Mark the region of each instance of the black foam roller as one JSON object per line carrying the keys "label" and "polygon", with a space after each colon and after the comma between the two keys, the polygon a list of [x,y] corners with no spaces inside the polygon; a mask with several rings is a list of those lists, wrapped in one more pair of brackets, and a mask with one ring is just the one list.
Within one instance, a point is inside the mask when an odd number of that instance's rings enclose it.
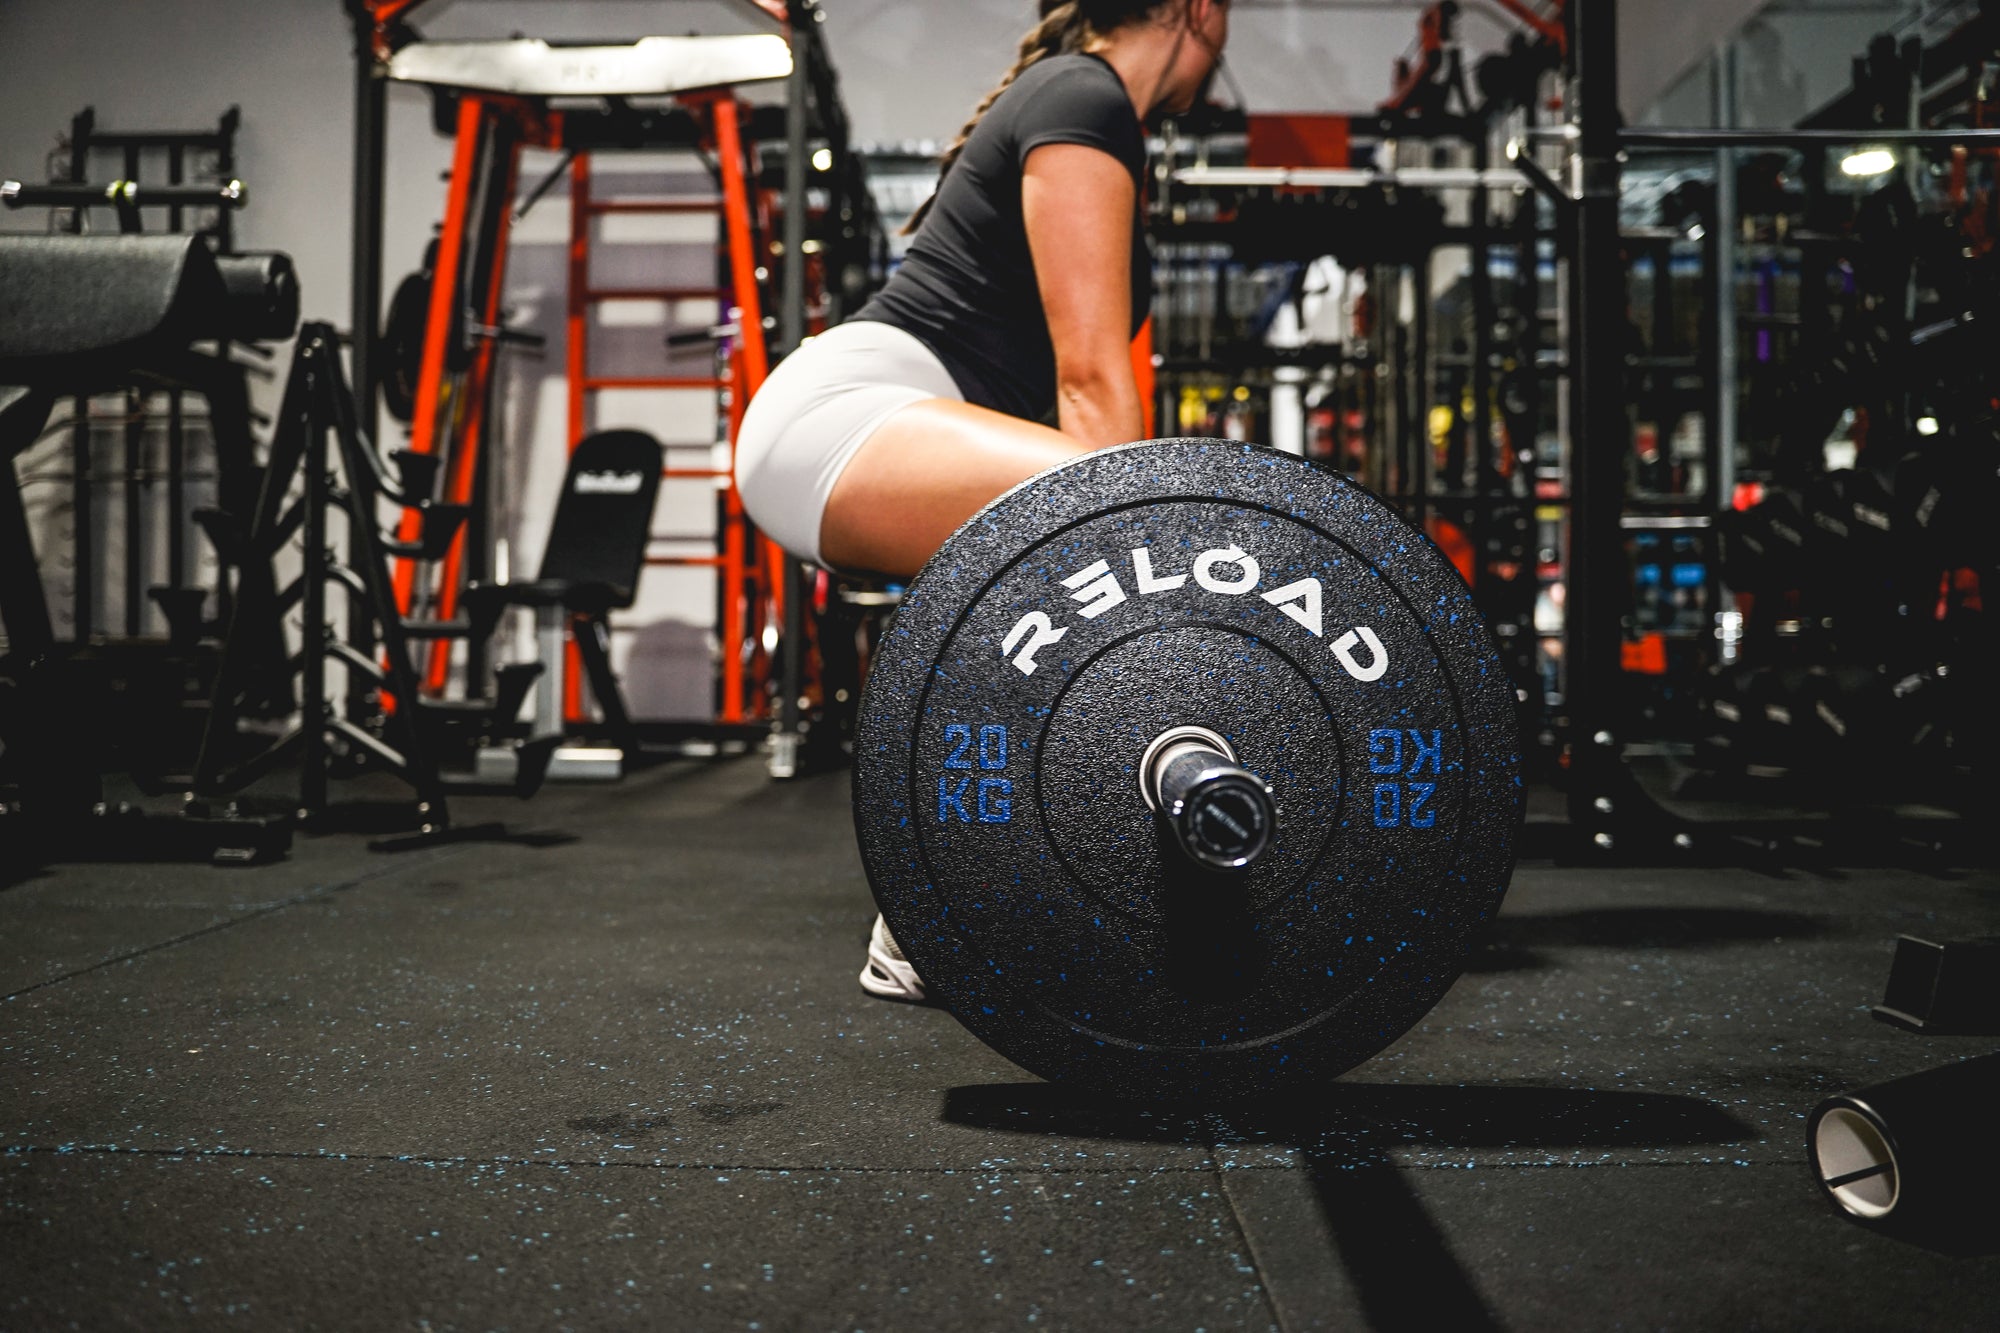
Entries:
{"label": "black foam roller", "polygon": [[216,261],[228,296],[230,330],[235,338],[246,341],[283,340],[296,333],[300,312],[300,295],[296,273],[288,255],[276,251],[219,257]]}

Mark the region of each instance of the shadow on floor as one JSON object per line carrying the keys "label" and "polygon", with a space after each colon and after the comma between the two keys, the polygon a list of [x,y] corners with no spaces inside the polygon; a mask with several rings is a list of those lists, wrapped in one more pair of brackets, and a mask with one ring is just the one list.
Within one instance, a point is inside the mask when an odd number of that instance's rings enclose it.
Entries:
{"label": "shadow on floor", "polygon": [[1371,1330],[1498,1330],[1501,1326],[1400,1171],[1379,1152],[1350,1157],[1320,1152],[1304,1153],[1306,1171],[1331,1241],[1329,1258],[1344,1267]]}
{"label": "shadow on floor", "polygon": [[384,853],[408,852],[443,846],[469,844],[501,844],[543,849],[565,846],[580,841],[579,835],[553,830],[513,830],[506,824],[494,822],[471,825],[460,825],[430,833],[411,832],[373,840],[367,845],[370,851]]}
{"label": "shadow on floor", "polygon": [[1334,1146],[1361,1152],[1420,1146],[1467,1148],[1679,1147],[1736,1143],[1755,1137],[1750,1127],[1705,1100],[1664,1093],[1584,1090],[1512,1085],[1446,1086],[1336,1082],[1314,1090],[1311,1098],[1243,1106],[1155,1106],[1091,1098],[1056,1085],[1036,1083],[961,1086],[946,1091],[942,1120],[998,1132],[1208,1145],[1267,1143],[1303,1149]]}
{"label": "shadow on floor", "polygon": [[37,859],[17,856],[10,851],[8,855],[0,858],[0,892],[19,887],[35,881],[49,878],[55,873],[49,865]]}
{"label": "shadow on floor", "polygon": [[1316,1202],[1330,1262],[1344,1269],[1372,1329],[1485,1330],[1500,1327],[1390,1154],[1418,1145],[1459,1149],[1696,1146],[1735,1143],[1755,1137],[1753,1129],[1710,1103],[1680,1095],[1520,1086],[1438,1087],[1396,1084],[1338,1083],[1314,1090],[1312,1099],[1246,1107],[1153,1107],[1089,1098],[1047,1083],[964,1086],[947,1090],[942,1120],[999,1132],[1218,1146],[1266,1144],[1295,1150]]}
{"label": "shadow on floor", "polygon": [[1554,962],[1540,949],[1587,947],[1639,950],[1773,942],[1813,938],[1826,933],[1823,921],[1800,913],[1749,909],[1647,907],[1584,910],[1554,914],[1501,916],[1485,927],[1467,961],[1466,972],[1480,974],[1548,967]]}

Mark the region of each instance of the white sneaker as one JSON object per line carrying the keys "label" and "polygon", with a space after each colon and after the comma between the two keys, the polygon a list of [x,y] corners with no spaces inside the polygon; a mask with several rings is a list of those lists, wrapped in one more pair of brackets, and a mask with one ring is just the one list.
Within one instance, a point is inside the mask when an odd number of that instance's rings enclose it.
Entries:
{"label": "white sneaker", "polygon": [[867,954],[867,962],[860,974],[861,987],[875,997],[920,1004],[928,1003],[924,987],[915,970],[904,956],[887,927],[884,918],[878,913],[871,934]]}

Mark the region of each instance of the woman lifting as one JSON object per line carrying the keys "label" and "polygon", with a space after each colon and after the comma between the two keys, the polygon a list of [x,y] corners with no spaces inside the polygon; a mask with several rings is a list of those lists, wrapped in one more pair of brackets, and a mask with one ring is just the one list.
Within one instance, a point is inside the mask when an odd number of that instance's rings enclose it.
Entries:
{"label": "woman lifting", "polygon": [[[1040,0],[1041,21],[1021,42],[1018,59],[944,154],[938,190],[911,221],[915,233],[904,262],[882,291],[853,319],[810,341],[779,365],[746,411],[737,446],[737,484],[752,519],[788,551],[831,568],[908,578],[970,516],[1011,487],[1079,453],[1143,438],[1142,407],[1129,346],[1147,316],[1153,292],[1141,210],[1148,116],[1188,109],[1219,62],[1228,31],[1228,0]],[[861,982],[871,994],[920,1001],[922,986],[878,916]]]}

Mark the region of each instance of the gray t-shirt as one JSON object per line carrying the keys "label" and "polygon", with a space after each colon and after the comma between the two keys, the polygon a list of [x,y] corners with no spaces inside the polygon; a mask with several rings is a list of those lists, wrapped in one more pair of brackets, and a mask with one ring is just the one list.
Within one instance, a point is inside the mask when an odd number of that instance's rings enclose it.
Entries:
{"label": "gray t-shirt", "polygon": [[[1094,55],[1049,56],[1031,67],[1003,92],[980,122],[945,179],[900,268],[881,292],[855,316],[900,327],[930,347],[951,374],[967,401],[1028,420],[1046,419],[1055,408],[1055,359],[1023,221],[1021,190],[1025,161],[1032,150],[1045,144],[1072,143],[1100,148],[1125,165],[1143,197],[1146,137],[1121,80],[1109,64]],[[1135,336],[1151,308],[1152,280],[1141,209],[1134,209],[1130,325]]]}

